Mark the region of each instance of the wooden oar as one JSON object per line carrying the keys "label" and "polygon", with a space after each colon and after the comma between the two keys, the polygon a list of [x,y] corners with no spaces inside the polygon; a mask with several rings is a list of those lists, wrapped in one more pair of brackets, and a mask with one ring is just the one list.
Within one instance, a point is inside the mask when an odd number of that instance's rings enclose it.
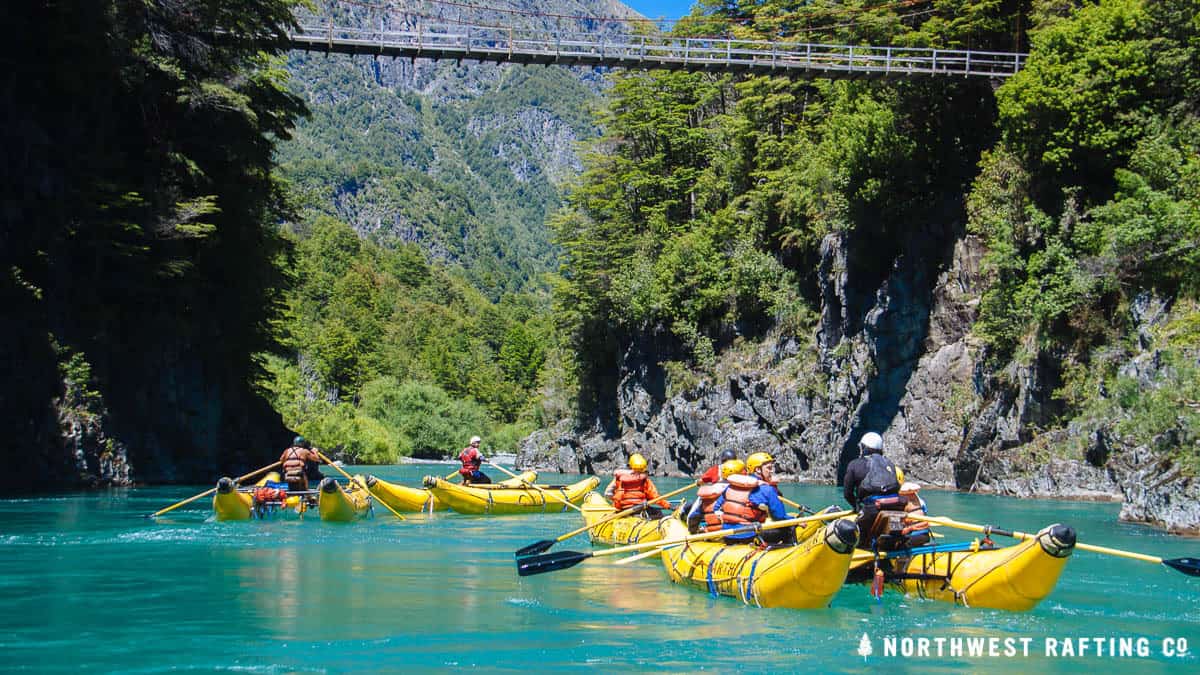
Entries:
{"label": "wooden oar", "polygon": [[[1200,577],[1200,559],[1192,557],[1169,559],[1133,552],[1076,542],[1075,548],[1108,555],[1164,565],[1188,575]],[[958,521],[945,517],[937,517],[909,514],[907,518],[985,534],[996,534],[1021,540],[1036,539],[1037,535],[1016,531],[1009,531],[989,526],[984,526]]]}
{"label": "wooden oar", "polygon": [[[541,540],[517,550],[514,555],[519,558],[543,553],[554,545],[576,535],[622,517],[629,516],[646,508],[651,502],[643,502],[632,507],[613,513],[597,522],[571,531],[552,540]],[[658,497],[658,499],[666,499],[680,494],[701,484],[700,480]]]}
{"label": "wooden oar", "polygon": [[[201,493],[153,513],[145,516],[147,518],[152,518],[156,517],[211,494],[215,492],[218,488],[214,487]],[[243,481],[281,465],[281,460],[240,477],[234,480],[234,484],[239,484]]]}
{"label": "wooden oar", "polygon": [[[516,474],[488,460],[487,464],[498,469],[513,478],[519,480],[522,485],[536,490],[541,493],[548,503],[551,495],[540,487],[525,480]],[[556,501],[572,508],[581,513],[582,509],[568,501],[563,497],[555,497]]]}
{"label": "wooden oar", "polygon": [[519,576],[534,575],[569,568],[589,558],[620,554],[635,551],[641,551],[652,548],[657,549],[697,541],[720,538],[736,534],[794,526],[805,522],[831,520],[853,515],[854,511],[837,512],[771,522],[761,525],[750,526],[698,534],[674,540],[650,542],[588,552],[565,551],[521,558],[516,561]]}
{"label": "wooden oar", "polygon": [[[362,489],[370,496],[370,493],[366,486],[349,474],[319,451],[313,450],[321,459],[340,473],[352,483],[358,486]],[[406,518],[382,500],[375,499],[400,520],[406,520]]]}

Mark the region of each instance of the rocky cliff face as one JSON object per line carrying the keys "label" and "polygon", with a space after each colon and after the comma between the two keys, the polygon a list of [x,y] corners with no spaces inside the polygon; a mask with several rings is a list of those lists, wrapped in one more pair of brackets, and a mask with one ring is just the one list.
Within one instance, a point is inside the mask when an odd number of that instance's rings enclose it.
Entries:
{"label": "rocky cliff face", "polygon": [[[984,348],[970,333],[983,284],[982,245],[975,237],[963,234],[941,238],[955,242],[949,251],[934,250],[918,242],[936,240],[928,229],[912,237],[883,276],[863,267],[854,243],[837,234],[827,238],[822,248],[820,321],[810,337],[779,336],[754,347],[727,351],[717,372],[693,388],[669,394],[653,352],[631,346],[622,356],[618,403],[622,420],[617,434],[596,428],[580,433],[566,425],[532,435],[524,445],[517,464],[563,471],[607,472],[620,465],[631,451],[643,453],[656,473],[695,474],[713,463],[720,450],[729,447],[744,455],[761,450],[773,453],[782,472],[800,481],[838,482],[861,434],[871,429],[883,433],[887,450],[911,479],[932,486],[1009,495],[1124,501],[1121,519],[1147,523],[1180,533],[1200,533],[1200,484],[1147,447],[1127,447],[1098,428],[1083,425],[1055,426],[1060,407],[1052,395],[1061,377],[1055,354],[1041,353],[996,373],[989,370]],[[1157,377],[1154,351],[1136,353],[1125,368],[1149,388]],[[1148,300],[1134,307],[1132,320],[1145,332],[1168,314],[1163,302]]]}

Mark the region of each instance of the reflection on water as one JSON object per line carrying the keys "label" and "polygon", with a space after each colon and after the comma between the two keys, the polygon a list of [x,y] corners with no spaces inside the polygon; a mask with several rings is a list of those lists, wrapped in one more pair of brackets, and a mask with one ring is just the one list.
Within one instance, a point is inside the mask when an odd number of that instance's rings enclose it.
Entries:
{"label": "reflection on water", "polygon": [[[965,668],[1081,672],[1108,662],[1032,657],[1026,660],[987,662],[945,658],[907,663],[880,658],[883,636],[969,637],[1080,636],[1186,637],[1194,646],[1191,657],[1120,662],[1141,672],[1195,670],[1200,649],[1200,582],[1155,566],[1078,552],[1053,595],[1035,611],[1020,614],[963,608],[890,594],[878,605],[863,586],[845,587],[826,611],[760,610],[669,582],[657,557],[617,568],[610,558],[589,559],[569,569],[522,579],[516,575],[513,551],[536,540],[553,537],[582,525],[576,513],[474,518],[451,513],[411,514],[403,524],[378,511],[373,520],[347,525],[321,523],[318,519],[214,524],[199,503],[154,522],[140,516],[204,489],[161,488],[115,491],[0,502],[0,643],[5,649],[5,669],[134,671],[241,669],[287,671],[373,672],[406,668],[563,669],[585,667],[628,670],[856,670],[869,666],[957,673]],[[1059,520],[1077,526],[1082,541],[1174,557],[1196,554],[1197,541],[1170,538],[1148,529],[1114,524],[1117,507],[929,492],[930,508],[965,520],[1030,531]],[[837,502],[837,491],[830,487],[785,486],[785,495],[814,507]],[[416,485],[429,466],[369,467],[384,480]],[[866,663],[856,652],[863,632],[875,639],[876,654]],[[590,550],[586,536],[576,536],[550,550]],[[684,480],[658,480],[663,491],[684,485]],[[546,476],[549,481],[569,483],[576,476]]]}

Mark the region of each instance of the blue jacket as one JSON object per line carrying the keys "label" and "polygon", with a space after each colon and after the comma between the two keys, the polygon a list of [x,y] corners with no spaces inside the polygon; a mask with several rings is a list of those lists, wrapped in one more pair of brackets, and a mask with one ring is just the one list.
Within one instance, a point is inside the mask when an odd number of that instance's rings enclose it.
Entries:
{"label": "blue jacket", "polygon": [[[756,508],[763,504],[767,505],[768,513],[773,520],[784,520],[790,517],[786,510],[785,506],[779,497],[779,493],[776,487],[763,483],[750,492],[749,498],[750,504]],[[737,540],[749,540],[755,536],[753,531],[731,535],[726,539]],[[724,492],[714,503],[714,511],[720,512],[726,499]],[[743,526],[731,523],[723,523],[723,529],[735,529]]]}

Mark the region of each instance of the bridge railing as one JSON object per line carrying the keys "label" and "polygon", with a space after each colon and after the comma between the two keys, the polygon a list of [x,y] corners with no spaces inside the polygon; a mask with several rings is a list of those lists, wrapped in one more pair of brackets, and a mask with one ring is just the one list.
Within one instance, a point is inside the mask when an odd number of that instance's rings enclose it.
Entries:
{"label": "bridge railing", "polygon": [[340,48],[358,53],[381,53],[401,51],[409,55],[436,58],[480,58],[499,61],[512,60],[550,59],[563,62],[627,67],[741,70],[791,69],[852,72],[879,75],[916,75],[925,74],[997,77],[1009,77],[1022,67],[1025,55],[1017,53],[920,48],[776,42],[712,38],[685,38],[661,35],[603,35],[565,32],[551,33],[512,28],[447,24],[420,24],[399,30],[375,30],[340,26],[311,19],[303,21],[300,32],[293,35],[293,44],[302,49]]}

